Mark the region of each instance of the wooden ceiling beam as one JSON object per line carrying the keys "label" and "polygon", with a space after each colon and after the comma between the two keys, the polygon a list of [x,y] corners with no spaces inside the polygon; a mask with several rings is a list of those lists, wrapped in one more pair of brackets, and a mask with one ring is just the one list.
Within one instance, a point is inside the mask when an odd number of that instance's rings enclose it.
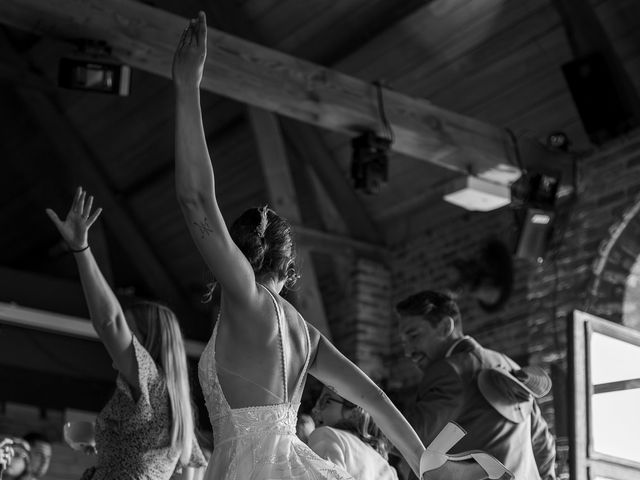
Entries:
{"label": "wooden ceiling beam", "polygon": [[[504,143],[504,161],[508,164],[504,170],[505,176],[501,176],[500,171],[488,170],[483,171],[474,156],[468,162],[468,171],[447,165],[434,159],[433,162],[454,171],[464,173],[479,174],[499,184],[509,184],[514,170],[551,171],[559,173],[561,178],[559,197],[566,197],[574,193],[575,181],[574,161],[571,154],[560,151],[550,150],[537,139],[525,136],[513,137],[506,128],[492,127],[495,133]],[[389,50],[386,46],[396,44],[398,38],[404,38],[411,32],[427,32],[429,45],[444,45],[451,41],[451,26],[444,22],[441,15],[431,2],[427,2],[423,5],[364,44],[332,64],[331,68],[352,75],[360,75],[364,68],[371,70],[371,63],[381,56],[379,52]],[[469,0],[451,0],[448,9],[469,10]],[[469,36],[462,44],[464,49],[471,49],[479,40]],[[452,162],[459,166],[457,161],[445,157],[446,163]],[[572,1],[574,0],[554,0],[554,2]],[[438,64],[433,66],[437,69],[443,66]],[[419,108],[414,114],[420,115]],[[484,147],[478,146],[481,151]],[[495,2],[497,7],[500,2]],[[418,158],[414,155],[407,155]]]}
{"label": "wooden ceiling beam", "polygon": [[[256,108],[250,108],[248,113],[251,125],[256,139],[259,159],[261,164],[270,202],[277,211],[291,222],[300,224],[302,220],[294,184],[280,127],[276,116],[269,112]],[[296,263],[296,269],[304,274],[299,281],[301,287],[295,293],[295,304],[306,320],[316,327],[320,332],[330,338],[331,336],[310,249],[304,246],[298,249]]]}
{"label": "wooden ceiling beam", "polygon": [[[207,61],[202,88],[224,96],[328,129],[354,135],[368,129],[377,131],[380,127],[376,90],[372,84],[209,28]],[[43,0],[3,0],[0,4],[0,21],[8,25],[35,33],[66,39],[89,38],[106,41],[112,48],[114,56],[135,67],[169,78],[174,49],[186,23],[185,19],[139,2],[116,0],[61,0],[54,2]],[[383,93],[386,113],[396,136],[394,151],[465,173],[482,174],[501,168],[512,173],[509,181],[520,172],[515,165],[514,146],[505,130],[434,106],[428,101],[385,89]]]}
{"label": "wooden ceiling beam", "polygon": [[[0,323],[10,325],[68,336],[98,341],[98,336],[90,320],[43,310],[19,306],[18,305],[0,302]],[[199,358],[204,348],[204,343],[196,341],[185,339],[185,349],[188,356]]]}
{"label": "wooden ceiling beam", "polygon": [[[97,336],[88,318],[88,311],[80,283],[47,275],[10,268],[0,266],[0,322],[26,328],[36,329],[53,333],[97,340]],[[205,345],[200,342],[185,339],[185,344],[189,355],[198,357]]]}

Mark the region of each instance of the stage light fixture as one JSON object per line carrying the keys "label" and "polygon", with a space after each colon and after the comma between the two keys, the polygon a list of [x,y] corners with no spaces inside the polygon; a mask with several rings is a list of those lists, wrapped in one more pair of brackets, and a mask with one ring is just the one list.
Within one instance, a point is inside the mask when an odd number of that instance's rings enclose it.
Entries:
{"label": "stage light fixture", "polygon": [[63,88],[112,94],[123,96],[129,95],[131,82],[131,68],[111,57],[111,50],[105,42],[88,40],[77,41],[77,51],[60,59],[58,74],[58,85]]}
{"label": "stage light fixture", "polygon": [[388,154],[391,144],[391,140],[377,136],[373,131],[368,131],[353,139],[351,143],[352,148],[351,178],[355,189],[362,191],[368,194],[377,194],[387,184],[388,178]]}
{"label": "stage light fixture", "polygon": [[547,145],[550,149],[559,151],[568,152],[571,143],[568,137],[565,133],[560,131],[556,131],[549,134],[547,138]]}
{"label": "stage light fixture", "polygon": [[518,181],[513,183],[511,187],[511,195],[514,207],[527,206],[544,209],[553,209],[555,204],[561,178],[559,172],[552,171],[534,172],[529,171],[525,173]]}
{"label": "stage light fixture", "polygon": [[351,177],[354,188],[368,194],[377,194],[388,182],[388,155],[395,138],[394,133],[385,113],[382,82],[376,80],[375,84],[377,96],[378,110],[382,127],[380,135],[371,130],[367,130],[351,141],[352,148]]}
{"label": "stage light fixture", "polygon": [[557,193],[560,183],[560,173],[548,171],[546,172],[527,172],[520,181],[512,186],[512,197],[518,199],[514,205],[518,208],[520,220],[518,240],[515,253],[517,257],[542,263],[550,240],[556,218],[555,205]]}

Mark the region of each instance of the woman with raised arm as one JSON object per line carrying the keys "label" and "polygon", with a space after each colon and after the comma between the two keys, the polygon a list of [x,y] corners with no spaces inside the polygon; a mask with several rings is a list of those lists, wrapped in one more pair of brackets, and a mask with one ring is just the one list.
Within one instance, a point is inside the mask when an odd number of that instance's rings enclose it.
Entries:
{"label": "woman with raised arm", "polygon": [[505,468],[486,454],[473,452],[468,461],[447,461],[446,451],[459,439],[461,432],[452,424],[426,451],[414,430],[379,388],[312,326],[308,325],[294,307],[279,296],[280,291],[295,281],[295,251],[291,228],[288,222],[267,207],[248,209],[227,229],[216,199],[214,175],[202,123],[199,92],[206,57],[207,33],[205,14],[201,12],[184,30],[174,58],[173,74],[176,96],[176,164],[175,175],[177,198],[193,240],[221,289],[221,307],[212,335],[200,359],[199,375],[214,432],[215,448],[206,473],[206,480],[351,479],[349,475],[328,461],[320,458],[297,438],[295,428],[300,398],[307,374],[313,375],[346,399],[366,409],[383,432],[404,456],[416,474],[427,472],[428,478],[483,479],[488,477],[499,478]]}
{"label": "woman with raised arm", "polygon": [[86,197],[86,191],[78,187],[71,208],[63,222],[51,209],[45,210],[72,251],[77,264],[92,323],[100,339],[105,346],[118,372],[116,391],[96,419],[95,432],[97,464],[82,475],[83,480],[168,480],[174,472],[188,466],[199,467],[206,464],[194,435],[194,425],[186,358],[182,335],[176,317],[168,307],[154,302],[137,302],[124,311],[102,274],[91,252],[88,242],[88,230],[101,213],[101,208],[92,212],[93,196]]}

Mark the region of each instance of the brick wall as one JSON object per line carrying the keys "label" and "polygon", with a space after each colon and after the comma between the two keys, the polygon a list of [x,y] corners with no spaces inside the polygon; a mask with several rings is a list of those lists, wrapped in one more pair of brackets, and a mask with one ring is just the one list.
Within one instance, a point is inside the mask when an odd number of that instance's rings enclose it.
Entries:
{"label": "brick wall", "polygon": [[384,383],[388,377],[388,371],[387,358],[389,354],[390,344],[389,340],[391,333],[392,325],[389,319],[392,286],[390,269],[381,263],[369,260],[360,259],[355,262],[352,274],[353,282],[352,298],[354,303],[352,317],[355,329],[356,341],[355,353],[354,357],[357,364],[375,381],[379,383]]}
{"label": "brick wall", "polygon": [[389,317],[392,286],[389,268],[383,263],[374,260],[342,257],[338,258],[325,258],[318,268],[323,299],[325,299],[325,308],[333,342],[341,352],[366,372],[370,377],[379,382],[384,382],[388,376],[387,361],[390,345],[389,338],[392,327]]}

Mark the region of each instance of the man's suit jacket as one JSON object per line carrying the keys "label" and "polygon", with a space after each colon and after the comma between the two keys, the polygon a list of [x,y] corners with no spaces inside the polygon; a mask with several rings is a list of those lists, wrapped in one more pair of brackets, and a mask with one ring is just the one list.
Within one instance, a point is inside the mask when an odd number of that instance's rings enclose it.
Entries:
{"label": "man's suit jacket", "polygon": [[480,371],[486,368],[504,368],[511,370],[519,366],[506,355],[481,347],[473,338],[467,337],[457,345],[449,356],[428,366],[419,386],[415,403],[409,407],[406,416],[426,446],[431,442],[442,428],[450,421],[454,421],[467,431],[467,435],[452,449],[450,453],[480,449],[492,454],[514,473],[516,480],[555,480],[555,443],[535,401],[528,419],[521,423],[514,423],[501,416],[483,397],[477,386],[477,378]]}

